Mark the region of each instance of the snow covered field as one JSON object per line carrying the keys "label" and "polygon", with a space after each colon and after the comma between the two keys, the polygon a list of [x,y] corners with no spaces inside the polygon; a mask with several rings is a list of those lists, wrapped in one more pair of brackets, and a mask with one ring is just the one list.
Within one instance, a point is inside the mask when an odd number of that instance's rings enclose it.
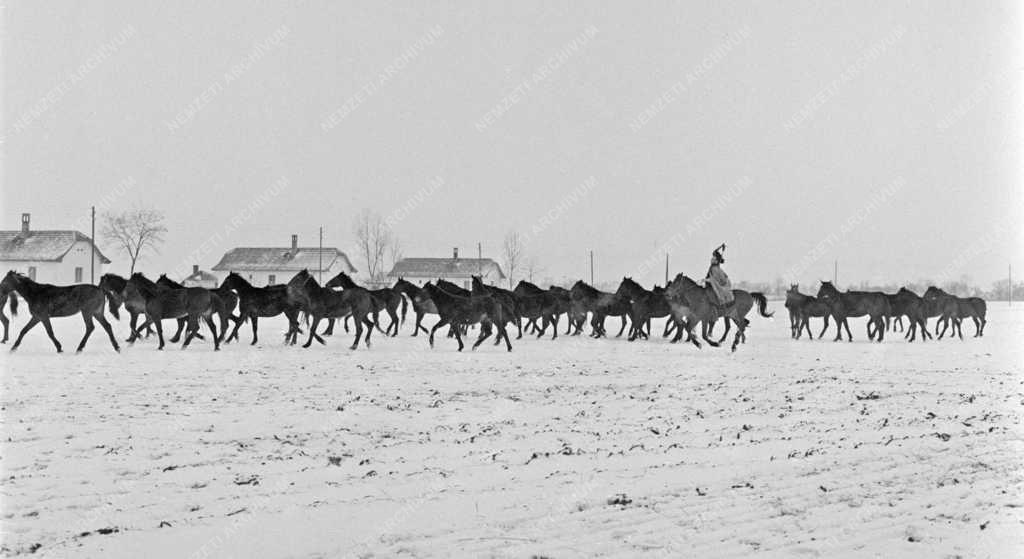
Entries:
{"label": "snow covered field", "polygon": [[[406,325],[395,340],[375,334],[372,350],[349,351],[350,336],[341,333],[308,350],[280,346],[281,321],[263,321],[260,346],[231,344],[216,354],[208,342],[157,352],[154,338],[115,354],[98,328],[84,354],[56,355],[41,327],[33,331],[15,355],[1,347],[3,551],[59,557],[363,557],[420,556],[573,557],[841,556],[1006,557],[1024,555],[1024,432],[1024,308],[992,303],[986,338],[909,344],[899,335],[881,345],[866,342],[862,319],[852,325],[855,343],[790,341],[784,309],[775,302],[776,320],[753,319],[748,343],[736,352],[655,341],[630,343],[622,339],[516,340],[513,354],[487,344],[475,353],[456,353],[454,341],[440,338],[434,351]],[[83,330],[79,318],[59,320],[56,330],[66,348],[74,348]],[[128,328],[123,320],[114,326],[122,340]]]}

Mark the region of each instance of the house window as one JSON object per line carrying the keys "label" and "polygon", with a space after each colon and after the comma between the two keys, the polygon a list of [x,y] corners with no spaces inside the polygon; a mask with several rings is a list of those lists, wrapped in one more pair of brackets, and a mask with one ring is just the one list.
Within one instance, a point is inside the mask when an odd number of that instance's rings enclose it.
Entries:
{"label": "house window", "polygon": [[33,282],[36,278],[36,267],[32,266],[28,266],[28,276]]}
{"label": "house window", "polygon": [[276,278],[275,274],[269,274],[268,277],[268,285],[272,285],[271,286],[276,284]]}
{"label": "house window", "polygon": [[83,280],[83,268],[81,267],[76,267],[75,270],[75,283],[81,283]]}

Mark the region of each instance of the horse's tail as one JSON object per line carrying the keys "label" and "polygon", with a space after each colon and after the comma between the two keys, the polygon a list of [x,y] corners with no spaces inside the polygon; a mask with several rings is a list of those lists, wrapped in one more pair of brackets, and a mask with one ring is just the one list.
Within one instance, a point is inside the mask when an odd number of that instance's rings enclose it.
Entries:
{"label": "horse's tail", "polygon": [[[104,295],[107,300],[110,314],[117,320],[120,320],[119,312],[118,308],[119,304],[115,299],[113,295],[107,291],[103,290]],[[13,312],[13,303],[12,305],[12,314]]]}
{"label": "horse's tail", "polygon": [[405,320],[406,318],[408,303],[407,299],[404,295],[400,295],[401,301],[401,313],[400,324],[404,325]]}
{"label": "horse's tail", "polygon": [[767,300],[764,294],[759,292],[753,292],[749,294],[756,303],[761,316],[766,318],[770,318],[775,314],[772,312],[767,312]]}
{"label": "horse's tail", "polygon": [[18,297],[16,292],[13,291],[9,293],[10,306],[11,316],[17,316],[18,308]]}

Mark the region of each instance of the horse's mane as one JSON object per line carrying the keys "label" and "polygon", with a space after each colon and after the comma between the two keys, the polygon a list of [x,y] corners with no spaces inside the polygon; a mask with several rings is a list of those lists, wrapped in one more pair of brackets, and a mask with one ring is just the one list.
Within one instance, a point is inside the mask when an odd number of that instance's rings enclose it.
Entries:
{"label": "horse's mane", "polygon": [[582,280],[578,280],[573,286],[574,289],[578,287],[580,289],[584,291],[590,295],[596,295],[602,293],[598,289],[588,284]]}
{"label": "horse's mane", "polygon": [[118,291],[122,291],[125,287],[128,280],[125,278],[116,274],[110,273],[101,275],[101,283],[105,282],[110,283],[114,290]]}

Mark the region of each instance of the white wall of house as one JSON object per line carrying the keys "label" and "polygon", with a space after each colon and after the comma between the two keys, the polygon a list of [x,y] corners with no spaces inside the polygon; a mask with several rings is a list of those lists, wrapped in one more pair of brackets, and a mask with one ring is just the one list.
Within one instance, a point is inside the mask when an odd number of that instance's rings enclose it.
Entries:
{"label": "white wall of house", "polygon": [[[270,271],[235,271],[254,286],[261,287],[279,284],[285,284],[299,272],[295,270],[274,270]],[[339,258],[329,267],[325,267],[323,271],[323,284],[337,274],[344,266]],[[209,271],[212,274],[218,277],[218,286],[228,274],[230,272],[224,271]],[[315,278],[317,275],[317,270],[310,270],[310,272]]]}
{"label": "white wall of house", "polygon": [[[3,271],[12,270],[31,276],[38,282],[59,285],[64,285],[78,283],[90,283],[90,243],[86,241],[78,241],[64,256],[61,261],[6,261],[0,262]],[[97,254],[95,261],[95,279],[97,283],[105,270],[105,266]]]}

